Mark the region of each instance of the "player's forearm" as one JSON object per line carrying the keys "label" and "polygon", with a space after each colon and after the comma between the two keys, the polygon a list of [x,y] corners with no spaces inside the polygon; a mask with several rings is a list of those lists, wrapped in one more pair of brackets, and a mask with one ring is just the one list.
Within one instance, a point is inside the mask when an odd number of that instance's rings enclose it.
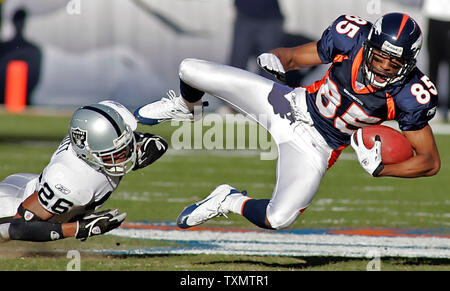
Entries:
{"label": "player's forearm", "polygon": [[22,221],[16,220],[18,221],[12,221],[7,231],[8,235],[7,239],[27,241],[42,242],[57,240],[75,236],[77,232],[77,222],[69,223],[53,223],[45,221],[38,221],[28,222]]}
{"label": "player's forearm", "polygon": [[9,239],[13,240],[17,240],[39,242],[43,242],[57,240],[65,238],[63,228],[61,223],[54,223],[46,221],[26,221],[22,219],[12,219],[9,228]]}
{"label": "player's forearm", "polygon": [[379,177],[384,176],[411,178],[432,176],[438,173],[440,166],[440,159],[427,155],[417,155],[401,163],[390,165],[385,165],[384,168],[379,175]]}
{"label": "player's forearm", "polygon": [[312,42],[304,45],[299,46],[291,48],[278,48],[271,51],[270,52],[277,56],[280,60],[285,70],[285,71],[294,70],[311,67],[316,65],[323,64],[319,56],[317,49],[317,42]]}

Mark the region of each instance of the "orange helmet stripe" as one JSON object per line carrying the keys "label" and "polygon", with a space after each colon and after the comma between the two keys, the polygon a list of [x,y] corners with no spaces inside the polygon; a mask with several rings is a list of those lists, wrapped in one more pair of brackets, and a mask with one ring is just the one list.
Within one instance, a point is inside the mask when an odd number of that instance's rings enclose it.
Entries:
{"label": "orange helmet stripe", "polygon": [[404,14],[403,17],[399,30],[397,34],[397,37],[396,38],[398,39],[402,32],[405,26],[407,21],[408,21],[409,17],[408,15]]}

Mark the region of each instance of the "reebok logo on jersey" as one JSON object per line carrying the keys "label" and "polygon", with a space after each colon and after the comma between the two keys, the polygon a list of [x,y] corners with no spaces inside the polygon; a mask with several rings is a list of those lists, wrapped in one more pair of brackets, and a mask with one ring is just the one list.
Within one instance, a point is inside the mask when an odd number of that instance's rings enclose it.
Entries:
{"label": "reebok logo on jersey", "polygon": [[436,112],[437,107],[436,106],[434,107],[429,110],[428,109],[427,116],[434,116]]}
{"label": "reebok logo on jersey", "polygon": [[67,188],[60,184],[56,184],[58,185],[54,185],[56,186],[54,187],[62,193],[66,195],[70,194],[71,191]]}

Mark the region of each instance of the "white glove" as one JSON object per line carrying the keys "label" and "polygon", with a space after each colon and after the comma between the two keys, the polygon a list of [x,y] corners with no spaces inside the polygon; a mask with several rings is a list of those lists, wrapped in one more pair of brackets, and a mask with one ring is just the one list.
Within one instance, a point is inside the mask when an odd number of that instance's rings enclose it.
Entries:
{"label": "white glove", "polygon": [[280,59],[275,55],[271,53],[263,53],[257,57],[257,62],[259,66],[268,72],[274,75],[280,81],[285,83],[286,81],[285,71],[283,66],[281,63]]}
{"label": "white glove", "polygon": [[[357,155],[358,160],[365,171],[374,177],[378,176],[384,167],[382,163],[381,150],[381,141],[378,135],[375,137],[375,141],[373,146],[370,150],[364,145],[362,133],[362,129],[361,128],[351,135],[351,145],[355,151]],[[357,136],[357,141],[355,141],[355,133]]]}

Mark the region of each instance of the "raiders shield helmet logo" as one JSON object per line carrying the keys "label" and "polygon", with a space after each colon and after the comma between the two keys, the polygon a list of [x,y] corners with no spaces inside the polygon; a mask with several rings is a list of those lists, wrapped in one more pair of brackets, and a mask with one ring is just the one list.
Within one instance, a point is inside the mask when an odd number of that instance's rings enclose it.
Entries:
{"label": "raiders shield helmet logo", "polygon": [[76,146],[82,149],[85,147],[87,139],[87,131],[83,130],[79,128],[71,128],[71,137]]}

